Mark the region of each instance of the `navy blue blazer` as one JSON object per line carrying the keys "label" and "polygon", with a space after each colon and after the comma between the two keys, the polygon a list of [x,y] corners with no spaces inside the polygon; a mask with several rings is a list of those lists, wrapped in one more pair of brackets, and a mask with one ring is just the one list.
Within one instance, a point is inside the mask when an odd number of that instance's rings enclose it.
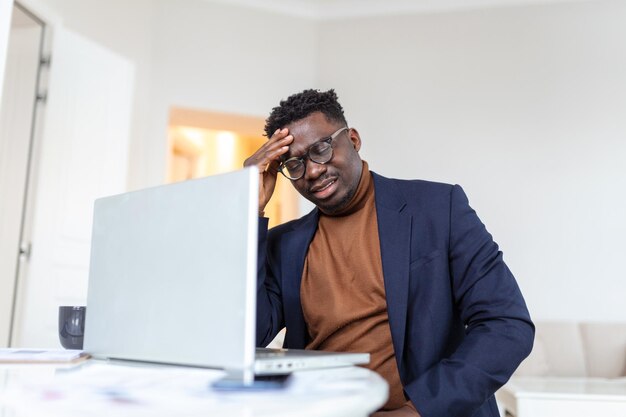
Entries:
{"label": "navy blue blazer", "polygon": [[[393,180],[373,173],[377,217],[389,321],[396,359],[405,394],[423,417],[499,417],[493,393],[507,381],[522,360],[531,352],[534,336],[534,328],[518,285],[503,260],[502,253],[471,207],[461,187],[418,180]],[[304,217],[267,230],[267,219],[260,219],[259,231],[257,319],[257,346],[267,345],[282,327],[286,327],[285,348],[304,348],[309,338],[300,301],[300,288],[303,266],[309,245],[316,231],[319,213],[316,209]]]}

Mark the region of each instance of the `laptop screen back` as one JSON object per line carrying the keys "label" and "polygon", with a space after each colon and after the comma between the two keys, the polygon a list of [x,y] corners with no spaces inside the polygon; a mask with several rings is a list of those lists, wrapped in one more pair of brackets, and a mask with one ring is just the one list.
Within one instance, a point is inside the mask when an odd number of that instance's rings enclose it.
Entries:
{"label": "laptop screen back", "polygon": [[256,295],[256,276],[258,205],[258,172],[255,167],[240,171],[151,188],[100,199],[95,202],[86,320],[84,349],[96,357],[101,357],[224,368],[243,369],[251,368],[254,360]]}

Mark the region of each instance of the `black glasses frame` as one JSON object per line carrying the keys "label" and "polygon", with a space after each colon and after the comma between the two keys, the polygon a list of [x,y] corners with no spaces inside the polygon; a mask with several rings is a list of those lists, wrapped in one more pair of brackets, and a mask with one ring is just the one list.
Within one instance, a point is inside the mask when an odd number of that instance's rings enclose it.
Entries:
{"label": "black glasses frame", "polygon": [[[333,158],[332,141],[344,131],[349,130],[349,127],[342,127],[329,136],[319,140],[307,148],[305,154],[300,157],[292,157],[280,163],[278,169],[280,173],[288,179],[294,181],[304,177],[306,170],[306,165],[305,160],[308,159],[318,164],[322,165],[327,163]],[[310,154],[312,148],[324,142],[330,146],[330,154],[327,160],[315,160]],[[291,176],[285,165],[290,162],[298,162],[303,166],[302,174],[298,176]]]}

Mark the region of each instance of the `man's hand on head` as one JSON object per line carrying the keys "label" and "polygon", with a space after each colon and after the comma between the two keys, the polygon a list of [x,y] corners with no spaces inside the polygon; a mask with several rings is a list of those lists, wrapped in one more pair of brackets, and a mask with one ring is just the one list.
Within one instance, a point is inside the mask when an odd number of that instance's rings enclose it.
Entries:
{"label": "man's hand on head", "polygon": [[244,167],[257,166],[259,170],[259,216],[263,216],[266,205],[270,200],[275,188],[278,171],[278,167],[280,163],[280,157],[289,150],[289,145],[293,142],[293,137],[286,128],[276,130],[266,143],[261,146],[256,152],[244,161]]}

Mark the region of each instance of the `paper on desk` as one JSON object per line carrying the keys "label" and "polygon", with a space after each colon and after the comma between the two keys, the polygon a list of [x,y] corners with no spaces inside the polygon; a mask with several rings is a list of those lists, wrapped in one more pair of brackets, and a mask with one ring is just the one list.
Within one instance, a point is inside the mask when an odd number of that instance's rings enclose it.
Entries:
{"label": "paper on desk", "polygon": [[[211,383],[225,375],[222,371],[194,368],[131,366],[87,362],[78,368],[57,371],[53,379],[42,379],[35,377],[22,379],[0,395],[0,404],[6,404],[21,415],[44,415],[48,417],[79,417],[108,414],[118,417],[147,417],[179,415],[196,416],[216,415],[234,417],[286,415],[285,409],[300,409],[304,406],[312,412],[305,415],[316,415],[319,399],[319,393],[324,392],[325,406],[335,401],[339,404],[354,393],[354,387],[333,384],[332,371],[294,375],[294,382],[288,389],[264,392],[236,393],[221,394],[210,389]],[[358,368],[351,371],[356,374],[354,382],[360,384]],[[108,410],[99,414],[93,410]]]}
{"label": "paper on desk", "polygon": [[[205,416],[207,408],[211,409],[215,399],[207,396],[207,382],[219,378],[223,373],[219,371],[209,371],[191,368],[126,366],[106,365],[88,362],[79,367],[57,371],[52,379],[41,380],[35,376],[24,377],[0,394],[0,405],[5,404],[18,415],[56,417],[79,417],[109,414],[117,417],[136,416],[166,416],[179,415],[178,411],[183,410],[189,415]],[[99,413],[94,410],[108,410],[104,413]],[[238,415],[227,412],[219,415]]]}
{"label": "paper on desk", "polygon": [[75,361],[83,358],[87,356],[82,350],[64,350],[60,349],[56,350],[44,349],[2,348],[0,351],[0,363],[58,363]]}

